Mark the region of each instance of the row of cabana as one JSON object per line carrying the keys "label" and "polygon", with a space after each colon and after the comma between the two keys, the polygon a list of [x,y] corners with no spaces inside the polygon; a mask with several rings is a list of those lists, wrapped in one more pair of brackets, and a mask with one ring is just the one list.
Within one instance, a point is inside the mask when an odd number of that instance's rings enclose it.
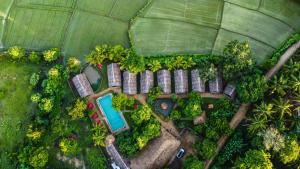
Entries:
{"label": "row of cabana", "polygon": [[[137,94],[137,75],[128,71],[123,71],[123,85],[122,82],[121,71],[119,66],[115,63],[110,63],[107,68],[108,82],[109,87],[123,87],[123,92],[127,94],[132,95]],[[235,86],[231,84],[227,84],[223,92],[223,83],[222,76],[219,71],[215,79],[209,81],[209,93],[220,93],[225,92],[223,93],[231,98],[234,98],[236,94],[236,90]],[[189,87],[188,70],[179,69],[174,71],[174,80],[175,84],[174,85],[176,94],[184,94],[189,92]],[[157,72],[157,84],[162,90],[163,94],[172,94],[172,88],[171,81],[172,83],[171,71],[164,69]],[[140,73],[140,93],[145,94],[149,93],[150,89],[154,86],[154,73],[148,70]],[[198,69],[192,69],[191,72],[191,81],[192,91],[201,92],[206,92],[205,81],[200,78],[200,73]]]}

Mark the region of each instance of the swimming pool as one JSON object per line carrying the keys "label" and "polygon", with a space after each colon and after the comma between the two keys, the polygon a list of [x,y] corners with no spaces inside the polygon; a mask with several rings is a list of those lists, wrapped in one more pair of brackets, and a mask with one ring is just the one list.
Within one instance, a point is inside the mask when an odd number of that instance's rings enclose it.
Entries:
{"label": "swimming pool", "polygon": [[112,133],[114,133],[122,129],[125,129],[127,125],[126,126],[126,122],[122,114],[118,111],[113,108],[112,103],[112,94],[108,94],[106,95],[97,99],[97,103],[104,116],[106,117],[106,121],[108,124]]}

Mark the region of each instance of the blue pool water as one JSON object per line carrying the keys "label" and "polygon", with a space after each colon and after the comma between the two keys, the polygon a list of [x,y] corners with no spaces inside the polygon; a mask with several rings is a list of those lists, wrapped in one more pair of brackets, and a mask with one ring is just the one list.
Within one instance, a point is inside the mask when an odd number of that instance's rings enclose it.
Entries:
{"label": "blue pool water", "polygon": [[112,94],[107,94],[109,95],[106,95],[97,99],[98,105],[100,109],[106,117],[108,124],[110,127],[112,132],[116,132],[121,129],[126,127],[126,123],[124,118],[122,117],[121,112],[119,112],[113,108],[112,103]]}

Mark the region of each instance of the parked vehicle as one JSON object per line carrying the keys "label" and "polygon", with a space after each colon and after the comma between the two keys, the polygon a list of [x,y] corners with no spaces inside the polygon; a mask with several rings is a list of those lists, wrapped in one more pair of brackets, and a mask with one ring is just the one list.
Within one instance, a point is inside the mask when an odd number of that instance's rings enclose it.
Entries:
{"label": "parked vehicle", "polygon": [[177,153],[176,156],[178,159],[182,158],[185,154],[185,150],[182,148],[180,148]]}
{"label": "parked vehicle", "polygon": [[120,168],[114,161],[111,165],[113,169],[120,169]]}

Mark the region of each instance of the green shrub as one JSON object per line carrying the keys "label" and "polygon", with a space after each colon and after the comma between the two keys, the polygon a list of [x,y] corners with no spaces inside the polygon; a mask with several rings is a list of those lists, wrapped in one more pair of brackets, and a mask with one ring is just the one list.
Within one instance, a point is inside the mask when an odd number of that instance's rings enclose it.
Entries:
{"label": "green shrub", "polygon": [[47,50],[43,52],[43,57],[46,62],[52,62],[56,60],[60,57],[60,53],[58,48],[54,48]]}
{"label": "green shrub", "polygon": [[8,50],[8,53],[11,58],[15,60],[23,58],[25,55],[25,50],[23,48],[16,46],[12,46],[14,47],[10,47]]}
{"label": "green shrub", "polygon": [[204,169],[205,167],[205,166],[204,162],[200,161],[197,157],[193,156],[191,156],[191,155],[187,157],[183,164],[183,168],[186,169]]}
{"label": "green shrub", "polygon": [[28,57],[30,62],[38,64],[39,63],[40,63],[41,58],[36,52],[32,51],[29,55],[29,57]]}
{"label": "green shrub", "polygon": [[270,160],[270,154],[265,152],[262,150],[251,150],[247,151],[244,158],[240,157],[237,159],[235,163],[233,168],[236,169],[272,169],[273,167],[273,165],[271,161]]}
{"label": "green shrub", "polygon": [[199,144],[201,145],[196,146],[197,150],[201,155],[204,159],[209,159],[213,157],[215,155],[217,146],[216,143],[208,139],[204,139],[202,143]]}
{"label": "green shrub", "polygon": [[102,151],[95,148],[93,148],[87,151],[87,153],[86,160],[87,158],[87,163],[90,169],[99,169],[100,166],[102,168],[100,169],[105,169],[109,168],[107,166],[107,160],[103,153],[102,152]]}

